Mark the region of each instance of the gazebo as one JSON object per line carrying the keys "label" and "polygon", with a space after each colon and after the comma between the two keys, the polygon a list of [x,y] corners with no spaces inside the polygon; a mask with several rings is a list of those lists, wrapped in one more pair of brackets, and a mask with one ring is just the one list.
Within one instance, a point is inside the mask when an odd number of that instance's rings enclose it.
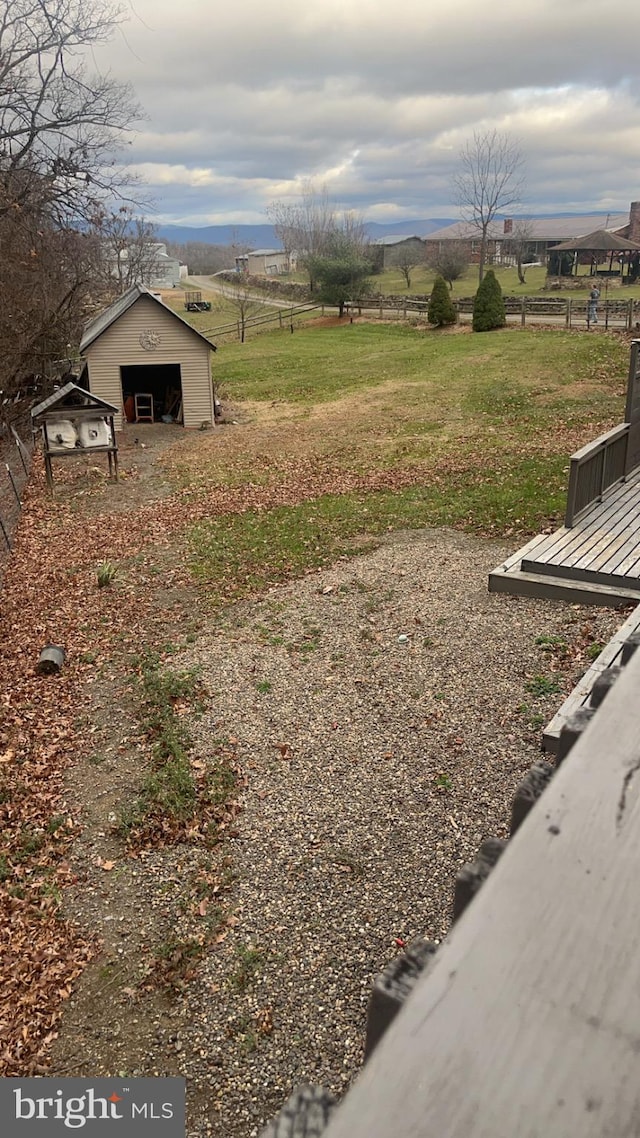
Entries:
{"label": "gazebo", "polygon": [[[622,277],[625,263],[630,267],[633,260],[640,259],[640,244],[627,239],[603,229],[599,229],[582,237],[571,239],[549,248],[549,253],[574,252],[574,269],[576,276],[581,253],[591,255],[591,275],[598,274],[598,264],[609,256],[609,268],[600,272],[605,275],[618,275]],[[614,273],[612,266],[615,254],[621,255],[620,268]],[[636,258],[632,258],[629,254],[636,254]]]}

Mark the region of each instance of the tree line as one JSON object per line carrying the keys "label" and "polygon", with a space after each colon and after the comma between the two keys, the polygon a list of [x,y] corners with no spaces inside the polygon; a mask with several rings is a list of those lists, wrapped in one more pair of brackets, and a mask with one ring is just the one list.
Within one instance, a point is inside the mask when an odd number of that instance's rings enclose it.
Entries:
{"label": "tree line", "polygon": [[82,325],[105,300],[109,300],[131,278],[150,268],[152,228],[140,218],[140,191],[117,158],[141,112],[130,87],[93,71],[87,64],[93,47],[109,39],[125,16],[107,0],[0,0],[0,379],[5,400],[43,370],[48,359],[64,359],[78,341]]}

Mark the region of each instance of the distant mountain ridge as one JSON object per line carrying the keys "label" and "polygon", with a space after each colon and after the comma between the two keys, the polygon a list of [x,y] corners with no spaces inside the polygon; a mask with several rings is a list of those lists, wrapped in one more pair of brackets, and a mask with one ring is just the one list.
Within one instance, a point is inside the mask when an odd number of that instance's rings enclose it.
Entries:
{"label": "distant mountain ridge", "polygon": [[[156,227],[159,239],[180,244],[195,242],[216,245],[238,245],[253,248],[279,248],[280,244],[271,225],[228,225],[194,226],[168,224]],[[438,229],[454,224],[457,219],[445,218],[416,219],[386,224],[366,221],[363,228],[372,240],[383,237],[407,235],[424,237]],[[533,220],[543,220],[549,218],[567,218],[582,215],[575,211],[550,213],[526,213],[519,216]],[[603,211],[590,211],[591,216],[611,216]],[[499,215],[495,220],[502,221],[505,215]]]}
{"label": "distant mountain ridge", "polygon": [[[234,225],[192,226],[168,224],[156,227],[158,235],[162,240],[183,244],[190,242],[198,242],[217,245],[230,245],[235,244],[257,248],[279,248],[280,244],[271,225]],[[425,236],[435,230],[453,223],[455,219],[447,218],[436,218],[432,219],[412,220],[389,224],[369,222],[364,225],[367,235],[373,240],[380,237],[400,235]]]}

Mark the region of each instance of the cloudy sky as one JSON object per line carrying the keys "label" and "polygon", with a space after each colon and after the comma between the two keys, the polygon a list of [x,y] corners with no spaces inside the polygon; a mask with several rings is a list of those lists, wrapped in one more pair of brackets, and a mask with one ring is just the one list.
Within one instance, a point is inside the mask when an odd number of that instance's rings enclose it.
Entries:
{"label": "cloudy sky", "polygon": [[522,211],[624,211],[640,194],[640,0],[619,0],[610,8],[605,0],[414,0],[358,0],[124,0],[131,13],[110,44],[94,54],[99,66],[132,83],[148,117],[131,136],[127,158],[149,185],[157,206],[156,220],[193,224],[264,223],[264,206],[275,199],[296,199],[306,179],[326,185],[336,203],[360,210],[369,221],[396,222],[411,218],[456,216],[451,185],[460,149],[475,131],[497,128],[517,138],[526,160],[526,185]]}

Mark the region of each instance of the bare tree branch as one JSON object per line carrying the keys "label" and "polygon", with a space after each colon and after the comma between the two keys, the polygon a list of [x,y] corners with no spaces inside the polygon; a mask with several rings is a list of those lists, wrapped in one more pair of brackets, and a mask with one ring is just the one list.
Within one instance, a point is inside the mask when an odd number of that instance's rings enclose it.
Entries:
{"label": "bare tree branch", "polygon": [[519,283],[526,284],[526,278],[527,259],[534,236],[534,224],[527,219],[519,219],[514,221],[512,230],[505,244],[507,254],[513,257],[517,268]]}
{"label": "bare tree branch", "polygon": [[[129,88],[104,75],[92,76],[86,66],[87,49],[109,38],[125,13],[107,0],[0,0],[0,275],[0,384],[6,395],[29,376],[42,370],[48,358],[62,358],[77,347],[81,326],[107,296],[104,270],[105,245],[95,218],[105,218],[106,201],[124,193],[129,183],[113,157],[139,112]],[[136,225],[131,212],[126,216],[135,233]]]}
{"label": "bare tree branch", "polygon": [[465,145],[460,156],[460,171],[454,180],[456,199],[463,218],[473,224],[480,236],[481,242],[479,272],[480,282],[483,277],[486,259],[490,225],[498,213],[510,207],[519,200],[523,187],[523,157],[519,147],[508,135],[500,133],[494,129],[483,133],[474,132],[473,139]]}
{"label": "bare tree branch", "polygon": [[[90,76],[82,56],[89,46],[109,39],[118,23],[123,19],[123,11],[105,0],[0,0],[0,175],[4,181],[5,197],[23,203],[34,185],[33,175],[37,175],[38,198],[46,187],[50,199],[69,217],[84,211],[86,202],[93,208],[97,200],[123,182],[123,171],[114,167],[113,156],[139,112],[130,88],[107,76]],[[25,169],[31,177],[22,176]]]}

